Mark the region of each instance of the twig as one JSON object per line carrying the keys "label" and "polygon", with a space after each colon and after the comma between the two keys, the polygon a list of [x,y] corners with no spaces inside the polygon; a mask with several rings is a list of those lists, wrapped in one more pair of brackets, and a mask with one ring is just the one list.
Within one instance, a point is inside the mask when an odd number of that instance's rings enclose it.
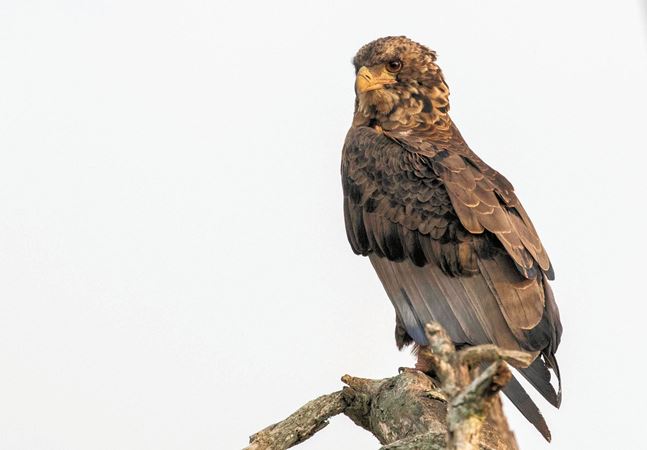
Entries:
{"label": "twig", "polygon": [[528,367],[534,359],[534,355],[530,353],[512,350],[505,350],[491,344],[468,347],[459,352],[460,362],[462,364],[472,365],[481,362],[492,362],[500,360],[506,361],[513,366],[519,368]]}

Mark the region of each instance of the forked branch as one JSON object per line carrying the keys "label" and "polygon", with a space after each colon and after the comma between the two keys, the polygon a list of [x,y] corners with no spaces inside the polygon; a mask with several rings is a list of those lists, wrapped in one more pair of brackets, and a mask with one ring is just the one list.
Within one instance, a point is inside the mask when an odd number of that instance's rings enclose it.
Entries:
{"label": "forked branch", "polygon": [[[438,450],[442,449],[459,450],[518,450],[513,433],[509,429],[497,394],[512,377],[505,361],[517,367],[526,367],[532,360],[532,354],[504,350],[492,345],[476,346],[457,351],[445,331],[439,324],[431,323],[426,326],[426,334],[430,345],[420,350],[432,364],[434,377],[414,369],[404,369],[395,377],[379,380],[364,379],[345,375],[341,380],[347,385],[341,390],[318,398],[307,403],[287,418],[252,435],[247,450],[283,450],[301,443],[326,426],[330,417],[343,413],[360,426],[371,432],[383,446],[380,450]],[[479,373],[478,367],[491,364]]]}

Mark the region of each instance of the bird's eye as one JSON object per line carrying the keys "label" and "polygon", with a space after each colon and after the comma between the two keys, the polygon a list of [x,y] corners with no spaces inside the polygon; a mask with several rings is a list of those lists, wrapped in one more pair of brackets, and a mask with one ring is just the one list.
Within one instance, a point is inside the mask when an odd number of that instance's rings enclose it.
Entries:
{"label": "bird's eye", "polygon": [[402,67],[402,62],[398,60],[394,60],[387,63],[386,66],[387,71],[391,72],[392,73],[396,73],[400,71]]}

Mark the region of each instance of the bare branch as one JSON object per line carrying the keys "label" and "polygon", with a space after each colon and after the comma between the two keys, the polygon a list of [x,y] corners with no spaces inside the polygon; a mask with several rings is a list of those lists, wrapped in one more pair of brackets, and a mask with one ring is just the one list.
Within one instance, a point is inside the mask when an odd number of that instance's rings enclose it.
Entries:
{"label": "bare branch", "polygon": [[[491,345],[484,345],[457,351],[444,329],[438,323],[431,323],[424,328],[430,345],[420,349],[420,355],[430,362],[437,380],[415,369],[404,369],[395,377],[379,380],[366,379],[344,375],[341,379],[347,386],[342,390],[318,398],[308,403],[284,420],[268,427],[252,436],[247,450],[284,450],[304,441],[326,426],[329,418],[342,412],[354,422],[372,433],[383,446],[380,450],[441,450],[517,450],[516,441],[505,420],[497,394],[512,377],[504,360],[525,368],[532,360],[532,354],[504,350]],[[472,380],[470,370],[490,362],[494,362]]]}
{"label": "bare branch", "polygon": [[423,434],[416,435],[412,437],[406,438],[381,447],[379,450],[446,450],[447,448],[445,433],[428,432]]}
{"label": "bare branch", "polygon": [[458,450],[475,450],[479,448],[480,436],[480,431],[486,417],[490,398],[498,393],[512,377],[511,373],[503,361],[498,361],[487,368],[450,402],[447,414],[448,432],[448,448]]}
{"label": "bare branch", "polygon": [[534,355],[530,353],[512,350],[506,350],[490,344],[468,347],[458,352],[461,364],[473,365],[479,362],[494,362],[499,360],[503,360],[518,368],[528,367],[534,359]]}
{"label": "bare branch", "polygon": [[429,341],[429,346],[432,352],[445,360],[450,359],[455,352],[455,348],[449,336],[443,327],[438,322],[433,322],[425,325],[425,333]]}
{"label": "bare branch", "polygon": [[439,324],[434,322],[426,325],[425,330],[429,345],[420,349],[422,356],[428,360],[432,365],[436,374],[440,381],[444,392],[450,396],[455,395],[458,389],[458,384],[456,371],[453,363],[456,354],[454,345],[445,330]]}
{"label": "bare branch", "polygon": [[266,449],[277,450],[283,450],[294,446],[306,440],[329,424],[327,419],[343,412],[347,405],[341,390],[321,397],[309,402],[287,418],[279,423],[270,426],[250,437],[250,445],[244,450],[262,450]]}

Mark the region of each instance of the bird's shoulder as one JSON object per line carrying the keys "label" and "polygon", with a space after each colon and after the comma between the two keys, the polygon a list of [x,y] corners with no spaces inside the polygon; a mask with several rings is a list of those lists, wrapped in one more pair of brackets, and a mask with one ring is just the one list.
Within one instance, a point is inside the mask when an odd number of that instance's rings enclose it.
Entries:
{"label": "bird's shoulder", "polygon": [[451,220],[451,202],[440,178],[434,170],[432,161],[424,155],[404,149],[402,145],[385,134],[368,127],[356,127],[349,131],[344,147],[342,162],[342,172],[343,188],[351,206],[358,207],[371,214],[376,214],[410,229],[440,237]]}
{"label": "bird's shoulder", "polygon": [[493,234],[515,263],[522,274],[529,278],[535,278],[540,269],[553,278],[552,268],[546,252],[531,221],[516,195],[513,186],[505,177],[482,161],[467,145],[455,127],[449,139],[438,140],[428,133],[412,130],[380,132],[368,127],[356,127],[349,131],[344,147],[342,163],[342,174],[344,191],[347,198],[347,208],[360,208],[363,212],[373,213],[403,227],[437,239],[455,239],[456,230],[477,236]]}
{"label": "bird's shoulder", "polygon": [[522,273],[529,278],[534,278],[539,270],[545,271],[552,280],[553,270],[547,254],[529,217],[514,191],[513,185],[501,174],[492,168],[471,150],[462,137],[456,127],[452,124],[452,132],[447,140],[436,141],[427,133],[405,132],[389,132],[388,136],[409,151],[427,156],[433,161],[434,172],[440,177],[449,196],[454,210],[464,228],[472,234],[480,234],[487,232],[494,234]]}

